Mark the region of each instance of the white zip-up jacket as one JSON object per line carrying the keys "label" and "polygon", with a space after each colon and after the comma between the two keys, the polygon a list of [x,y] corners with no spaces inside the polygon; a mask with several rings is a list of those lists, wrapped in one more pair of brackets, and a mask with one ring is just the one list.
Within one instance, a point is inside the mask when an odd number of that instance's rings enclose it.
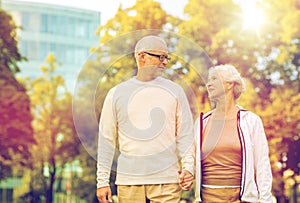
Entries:
{"label": "white zip-up jacket", "polygon": [[[271,189],[272,185],[272,175],[269,157],[269,152],[268,145],[261,118],[257,115],[249,111],[240,108],[237,116],[238,124],[238,133],[240,138],[242,149],[242,176],[240,197],[241,201],[250,202],[269,203],[273,202],[272,199]],[[195,134],[196,144],[194,152],[196,152],[196,192],[195,191],[196,201],[201,202],[200,192],[201,188],[201,152],[200,150],[202,133],[213,111],[211,111],[206,114],[201,113],[199,118],[196,121],[194,130]]]}

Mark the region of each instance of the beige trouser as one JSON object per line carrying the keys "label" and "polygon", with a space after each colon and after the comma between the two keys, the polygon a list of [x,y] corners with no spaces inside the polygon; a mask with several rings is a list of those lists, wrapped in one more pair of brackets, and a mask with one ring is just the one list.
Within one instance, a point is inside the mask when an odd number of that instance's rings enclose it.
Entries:
{"label": "beige trouser", "polygon": [[118,185],[118,203],[145,203],[147,198],[148,199],[149,199],[151,203],[179,203],[180,201],[181,190],[179,184],[155,184],[153,185]]}
{"label": "beige trouser", "polygon": [[240,199],[239,201],[240,192],[240,188],[212,188],[202,187],[201,195],[202,199],[202,203],[241,203]]}

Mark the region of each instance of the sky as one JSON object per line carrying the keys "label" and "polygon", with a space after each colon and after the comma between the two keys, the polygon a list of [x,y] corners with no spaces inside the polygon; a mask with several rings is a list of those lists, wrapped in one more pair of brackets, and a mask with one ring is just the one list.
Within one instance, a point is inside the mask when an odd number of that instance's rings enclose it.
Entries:
{"label": "sky", "polygon": [[[122,7],[125,8],[133,6],[135,4],[136,0],[17,0],[20,1],[35,2],[51,4],[68,6],[78,8],[86,9],[101,12],[101,25],[105,25],[106,21],[114,17],[120,4],[122,4]],[[167,13],[180,17],[182,17],[185,15],[183,14],[184,6],[187,4],[188,0],[157,0],[157,2],[160,2],[163,9],[167,11]]]}

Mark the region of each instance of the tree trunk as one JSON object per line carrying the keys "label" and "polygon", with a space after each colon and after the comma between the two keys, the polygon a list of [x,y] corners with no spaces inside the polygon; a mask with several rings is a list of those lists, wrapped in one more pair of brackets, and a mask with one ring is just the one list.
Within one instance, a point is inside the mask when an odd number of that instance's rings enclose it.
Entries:
{"label": "tree trunk", "polygon": [[292,188],[293,203],[297,203],[298,197],[298,190],[297,192],[298,185],[295,174],[293,177],[293,178],[295,182]]}
{"label": "tree trunk", "polygon": [[275,195],[277,202],[278,203],[288,203],[288,201],[285,196],[284,194],[285,188],[285,184],[283,176],[284,172],[285,169],[283,167],[280,172],[280,175],[282,178],[280,182],[280,192],[279,194],[275,194]]}
{"label": "tree trunk", "polygon": [[49,187],[47,192],[46,203],[53,203],[54,191],[54,187],[55,177],[56,173],[55,175],[55,170],[54,168],[53,172],[50,173],[50,180]]}

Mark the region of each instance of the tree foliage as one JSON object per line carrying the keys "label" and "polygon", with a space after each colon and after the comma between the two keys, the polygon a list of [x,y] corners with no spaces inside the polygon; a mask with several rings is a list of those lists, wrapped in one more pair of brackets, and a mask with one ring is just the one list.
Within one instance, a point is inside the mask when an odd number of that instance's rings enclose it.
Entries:
{"label": "tree foliage", "polygon": [[96,166],[94,158],[88,152],[81,144],[80,151],[80,156],[79,154],[78,158],[80,161],[80,166],[82,169],[82,175],[76,175],[71,179],[73,179],[72,184],[72,192],[82,199],[83,199],[90,203],[96,202],[98,201],[96,195],[95,191],[96,185],[96,180],[95,176],[96,172]]}
{"label": "tree foliage", "polygon": [[[134,31],[144,29],[153,29],[153,32],[160,33],[156,30],[161,30],[168,24],[168,20],[172,20],[177,22],[174,17],[167,15],[158,2],[151,0],[144,0],[146,1],[137,0],[135,5],[129,8],[124,9],[120,6],[114,18],[110,19],[106,24],[98,28],[97,33],[100,37],[100,46],[94,49],[93,54],[85,64],[78,78],[77,89],[74,100],[74,105],[75,123],[77,127],[77,131],[86,148],[91,155],[95,158],[96,154],[96,149],[98,125],[97,121],[100,117],[100,113],[104,99],[108,90],[115,85],[131,77],[135,74],[136,66],[133,54],[134,47],[137,41]],[[123,35],[133,31],[132,36],[125,39]],[[118,38],[117,42],[112,40]]]}
{"label": "tree foliage", "polygon": [[[247,91],[240,101],[242,105],[260,115],[263,119],[267,136],[269,141],[271,162],[274,175],[274,193],[279,201],[283,201],[284,195],[282,186],[284,182],[283,171],[286,170],[284,160],[296,160],[289,165],[295,166],[299,165],[295,153],[288,153],[288,146],[298,142],[299,136],[299,119],[297,115],[299,111],[299,101],[300,80],[299,76],[300,64],[299,46],[300,42],[300,32],[298,24],[300,20],[300,6],[298,1],[288,0],[284,4],[279,0],[268,0],[264,1],[259,5],[264,12],[265,16],[265,20],[260,28],[259,32],[243,28],[242,15],[242,9],[234,1],[228,0],[218,0],[202,1],[190,0],[184,10],[188,17],[180,22],[178,26],[179,33],[184,35],[194,41],[206,51],[214,64],[219,64],[230,63],[236,66],[244,77],[248,79],[248,84]],[[208,109],[203,105],[208,103],[203,81],[199,79],[199,75],[192,74],[192,69],[182,62],[180,68],[175,71],[188,70],[188,73],[184,74],[185,79],[197,94],[198,103],[201,104],[200,109]],[[299,170],[294,167],[294,171],[298,174]],[[131,26],[130,22],[125,27]]]}
{"label": "tree foliage", "polygon": [[31,183],[36,183],[30,187],[34,189],[43,191],[47,203],[53,202],[54,185],[56,178],[63,175],[63,170],[66,164],[72,162],[79,153],[79,148],[78,146],[80,142],[76,134],[72,117],[72,96],[66,89],[63,78],[59,75],[55,75],[55,69],[57,65],[57,61],[53,55],[50,53],[46,59],[48,66],[42,66],[41,69],[43,75],[41,77],[31,80],[24,81],[26,84],[31,101],[31,110],[34,117],[33,123],[34,131],[34,136],[37,142],[37,144],[31,147],[33,157],[32,161],[34,164],[32,169],[35,174],[38,174],[38,179],[33,179]]}
{"label": "tree foliage", "polygon": [[[265,1],[264,8],[267,14],[272,15],[272,18],[267,19],[264,25],[265,27],[260,30],[258,34],[250,31],[252,30],[244,30],[242,24],[242,10],[232,0],[216,1],[196,1],[190,0],[185,8],[185,13],[190,17],[179,25],[179,32],[193,39],[201,45],[212,59],[215,64],[231,63],[237,66],[243,76],[249,78],[256,87],[259,95],[267,101],[272,89],[278,85],[274,73],[280,73],[280,79],[284,77],[284,85],[288,85],[292,80],[297,80],[298,78],[296,61],[298,61],[297,55],[293,57],[298,51],[297,28],[289,29],[281,29],[287,27],[292,27],[286,25],[287,19],[291,20],[290,24],[297,23],[299,19],[298,11],[295,1],[288,1],[282,10],[282,3],[278,1]],[[280,50],[280,45],[285,44],[286,40],[283,36],[290,35],[288,46]],[[274,13],[278,13],[274,19],[273,15]],[[278,59],[282,59],[280,64]],[[284,67],[282,63],[286,63]],[[288,56],[293,58],[287,58]]]}
{"label": "tree foliage", "polygon": [[[298,25],[300,20],[300,6],[298,2],[291,0],[284,2],[277,0],[267,0],[260,2],[259,7],[263,10],[265,17],[263,24],[258,33],[248,29],[243,29],[242,18],[242,10],[234,1],[228,0],[217,1],[213,0],[209,1],[202,1],[190,0],[185,8],[185,12],[188,16],[187,20],[183,21],[179,26],[179,32],[189,37],[199,43],[213,60],[214,64],[219,64],[230,63],[236,66],[244,77],[248,79],[248,89],[246,93],[241,99],[240,103],[244,106],[258,114],[263,118],[266,133],[268,138],[270,149],[270,155],[274,179],[273,189],[279,203],[284,201],[284,180],[283,173],[286,168],[285,160],[296,160],[292,165],[298,165],[297,160],[292,153],[288,153],[288,146],[299,141],[299,119],[297,115],[299,111],[299,60],[299,54],[300,30]],[[299,171],[294,168],[295,172]]]}
{"label": "tree foliage", "polygon": [[25,89],[14,77],[14,73],[18,71],[17,62],[22,59],[17,46],[16,35],[16,27],[10,15],[7,14],[4,10],[0,9],[0,180],[4,178],[12,175],[12,167],[16,167],[21,164],[21,167],[28,166],[28,160],[30,156],[29,150],[31,145],[35,143],[33,136],[33,130],[31,126],[32,116],[30,112],[30,102]]}
{"label": "tree foliage", "polygon": [[20,72],[17,62],[25,59],[20,53],[18,49],[16,35],[16,30],[17,28],[11,16],[3,10],[0,7],[0,51],[1,49],[0,56],[0,64],[1,64],[5,67],[10,69],[13,73]]}
{"label": "tree foliage", "polygon": [[[299,68],[299,44],[300,40],[299,21],[299,1],[289,0],[284,3],[279,0],[268,0],[258,3],[258,7],[263,10],[265,19],[258,31],[244,28],[242,19],[243,11],[236,1],[228,0],[212,0],[208,1],[198,0],[189,0],[184,10],[187,17],[183,20],[171,21],[165,21],[166,12],[157,9],[157,4],[152,1],[137,1],[133,7],[126,9],[120,7],[116,16],[98,30],[101,37],[101,43],[128,32],[147,28],[162,29],[168,31],[168,27],[172,27],[171,31],[177,30],[181,34],[187,37],[202,47],[211,59],[213,64],[219,64],[230,63],[236,66],[248,82],[247,92],[242,97],[239,103],[258,114],[263,118],[265,129],[269,142],[272,167],[274,175],[274,194],[278,194],[278,200],[282,199],[284,194],[279,192],[285,190],[281,187],[284,180],[282,171],[286,168],[277,166],[283,163],[282,158],[288,151],[289,144],[295,142],[299,136],[299,120],[297,116],[299,112],[299,102],[298,94],[300,89]],[[196,94],[199,107],[204,112],[208,110],[209,103],[204,82],[190,65],[192,61],[170,54],[176,59],[170,65],[171,70],[166,74],[175,81],[180,76]],[[129,71],[123,67],[134,67],[134,61],[129,57],[122,62],[119,62],[102,74],[106,78],[100,84],[107,89],[113,84],[117,84]],[[170,50],[182,49],[185,54],[194,50],[189,50],[175,40],[169,40]],[[99,94],[97,102],[101,103],[105,94]],[[158,21],[157,16],[163,19]]]}
{"label": "tree foliage", "polygon": [[123,9],[121,4],[115,16],[111,19],[104,25],[98,28],[97,33],[101,36],[100,41],[101,43],[111,39],[119,35],[138,30],[147,29],[172,29],[173,24],[177,24],[181,21],[179,19],[173,16],[167,14],[165,10],[162,9],[161,4],[153,0],[136,0],[136,3],[132,7]]}
{"label": "tree foliage", "polygon": [[[289,147],[290,147],[297,143],[300,137],[299,133],[300,131],[300,121],[299,117],[300,107],[299,103],[300,101],[300,95],[294,91],[290,89],[281,89],[277,88],[277,89],[272,90],[270,97],[270,104],[263,110],[259,112],[264,120],[264,124],[267,136],[269,141],[270,151],[270,156],[272,167],[274,179],[273,190],[279,201],[284,198],[284,182],[283,171],[289,168],[295,171],[295,173],[299,173],[299,168],[295,167],[288,167],[287,160],[288,160],[290,164],[289,166],[294,165],[299,165],[299,158],[296,158],[297,154],[289,153]],[[289,161],[294,161],[294,163]]]}
{"label": "tree foliage", "polygon": [[[133,54],[135,44],[142,36],[150,33],[155,34],[165,34],[160,31],[166,29],[171,30],[175,27],[169,23],[178,24],[180,20],[167,14],[161,7],[159,3],[152,0],[141,1],[137,0],[135,5],[129,8],[125,9],[120,6],[116,15],[104,25],[99,27],[97,32],[100,37],[100,45],[94,52],[92,56],[85,64],[78,78],[77,90],[74,96],[74,113],[76,128],[85,148],[90,156],[81,157],[83,161],[83,170],[85,174],[93,172],[91,176],[87,176],[81,180],[81,183],[88,182],[93,184],[87,184],[89,188],[95,188],[95,168],[91,171],[91,167],[96,167],[90,164],[95,163],[97,148],[98,123],[104,99],[109,89],[118,84],[134,76],[137,68]],[[79,188],[75,190],[82,196],[88,196],[90,189],[84,190]],[[142,29],[148,29],[146,32],[135,33]],[[114,177],[112,169],[112,180]],[[91,200],[92,196],[87,198]],[[126,38],[123,34],[127,34]]]}
{"label": "tree foliage", "polygon": [[[84,66],[80,75],[74,102],[76,107],[74,110],[76,129],[84,146],[77,147],[80,140],[74,137],[75,131],[71,117],[71,95],[65,92],[62,77],[53,75],[56,64],[55,60],[51,55],[48,59],[49,67],[42,67],[43,77],[30,81],[27,85],[32,104],[32,112],[34,116],[34,131],[37,144],[32,147],[34,173],[32,173],[33,183],[43,187],[31,186],[37,191],[49,192],[47,198],[50,203],[55,177],[59,175],[66,163],[71,161],[78,154],[84,176],[79,176],[74,179],[74,190],[81,197],[91,201],[95,198],[93,190],[95,183],[95,163],[98,123],[102,106],[106,93],[110,88],[134,75],[136,67],[132,51],[137,40],[134,35],[135,30],[152,29],[154,34],[163,34],[158,30],[177,32],[185,36],[204,50],[211,59],[212,64],[219,64],[230,63],[236,66],[248,82],[247,90],[238,103],[261,116],[263,120],[270,148],[270,155],[274,179],[273,190],[279,201],[284,197],[284,181],[283,172],[290,166],[283,160],[293,160],[288,146],[299,141],[299,92],[300,88],[299,67],[299,55],[300,33],[298,24],[300,6],[298,1],[288,0],[283,3],[279,0],[265,0],[259,6],[264,10],[265,20],[258,33],[252,30],[243,30],[242,9],[234,0],[189,0],[185,8],[186,19],[175,18],[162,9],[159,3],[153,0],[138,0],[132,7],[124,9],[120,6],[115,16],[97,30],[100,40],[100,45]],[[170,47],[172,60],[166,73],[167,77],[186,87],[188,97],[196,96],[200,111],[207,112],[210,108],[205,86],[205,79],[200,76],[197,68],[204,72],[206,67],[193,67],[192,63],[200,59],[199,55],[191,58],[195,50],[180,42],[180,38],[165,32],[163,36]],[[1,98],[12,97],[16,100],[21,101],[23,97],[7,93],[11,86],[6,85]],[[13,122],[12,126],[20,126],[30,121],[30,117],[23,117],[26,122]],[[6,69],[14,64],[14,60],[9,61],[1,59]],[[132,32],[134,37],[125,40],[122,36]],[[191,191],[183,194],[184,198],[192,198]],[[1,116],[7,118],[10,112],[1,112]],[[10,54],[4,56],[15,56],[16,60],[22,59],[17,55]],[[20,147],[13,140],[8,143]],[[86,185],[86,189],[79,190],[81,185]],[[2,99],[3,107],[1,111],[7,110]],[[7,132],[7,128],[2,127],[1,132]],[[26,133],[30,134],[30,128],[20,128],[27,129]],[[201,61],[194,64],[206,64]],[[1,154],[10,154],[8,150]],[[122,50],[123,56],[119,57]],[[14,82],[5,78],[6,81]],[[8,72],[4,73],[9,76]]]}

